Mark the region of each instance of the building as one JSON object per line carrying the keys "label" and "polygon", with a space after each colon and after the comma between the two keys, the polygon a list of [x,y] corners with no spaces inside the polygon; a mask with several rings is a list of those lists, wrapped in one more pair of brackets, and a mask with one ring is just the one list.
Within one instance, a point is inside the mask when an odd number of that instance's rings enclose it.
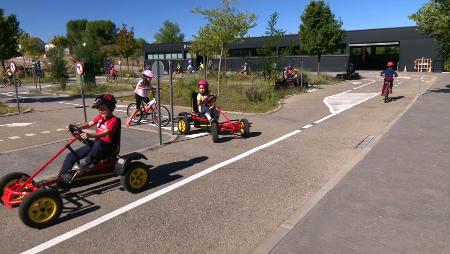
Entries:
{"label": "building", "polygon": [[[442,72],[443,60],[439,52],[439,47],[435,40],[419,32],[417,26],[408,27],[388,28],[345,31],[345,40],[334,53],[321,56],[320,71],[345,72],[349,63],[353,64],[357,70],[379,70],[385,68],[387,61],[394,61],[398,70],[416,71],[415,60],[424,58],[432,60],[431,71]],[[230,52],[222,62],[222,69],[229,71],[238,71],[246,61],[252,70],[260,70],[262,56],[257,52],[263,45],[265,37],[250,37],[239,43],[234,43],[226,46]],[[174,61],[174,67],[178,61],[186,69],[188,60],[192,59],[196,67],[201,62],[205,62],[202,56],[192,56],[189,52],[189,42],[158,44],[148,44],[144,46],[144,52],[145,66],[156,60],[161,60],[166,63],[170,60]],[[301,51],[299,34],[285,35],[279,43],[279,52],[287,52],[282,59],[282,64],[288,64],[298,67],[303,66],[305,70],[315,71],[317,67],[317,57],[305,55]],[[218,59],[213,59],[213,64],[218,65]]]}

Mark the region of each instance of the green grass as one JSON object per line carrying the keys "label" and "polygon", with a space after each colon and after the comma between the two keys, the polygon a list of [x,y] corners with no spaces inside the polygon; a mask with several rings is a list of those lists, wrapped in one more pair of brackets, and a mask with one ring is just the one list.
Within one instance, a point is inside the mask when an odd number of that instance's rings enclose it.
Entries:
{"label": "green grass", "polygon": [[[11,113],[17,113],[18,111],[17,112],[17,107],[11,107],[9,106],[4,103],[0,102],[0,115],[3,115]],[[21,108],[21,112],[23,112],[27,109],[22,107]]]}
{"label": "green grass", "polygon": [[[133,88],[131,87],[131,83],[123,82],[111,82],[113,83],[99,84],[95,86],[84,86],[84,94],[87,95],[95,95],[105,93],[110,93],[128,91],[132,92]],[[81,89],[78,85],[74,85],[66,88],[67,91],[69,95],[80,95],[81,93]]]}
{"label": "green grass", "polygon": [[[278,89],[274,89],[273,83],[265,80],[256,76],[251,76],[231,75],[226,77],[221,81],[220,92],[218,97],[217,104],[221,109],[229,111],[250,112],[256,113],[269,111],[277,107],[279,100],[289,95],[302,92],[300,88]],[[174,105],[179,106],[191,106],[191,95],[193,91],[197,91],[197,81],[204,78],[203,73],[199,74],[195,74],[184,76],[174,82]],[[305,73],[311,85],[322,85],[335,84],[337,80],[328,75],[322,74],[318,76],[314,73]],[[162,84],[161,98],[162,104],[169,104],[169,88],[168,84]],[[209,89],[217,95],[217,76],[208,74]],[[132,102],[135,100],[133,95],[118,98],[121,100]]]}

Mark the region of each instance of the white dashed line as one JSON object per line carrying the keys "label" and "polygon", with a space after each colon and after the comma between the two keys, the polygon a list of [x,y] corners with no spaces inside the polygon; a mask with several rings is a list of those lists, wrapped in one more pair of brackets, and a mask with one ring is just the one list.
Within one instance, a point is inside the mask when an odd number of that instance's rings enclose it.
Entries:
{"label": "white dashed line", "polygon": [[57,132],[66,130],[63,128],[59,128],[55,130]]}
{"label": "white dashed line", "polygon": [[42,131],[39,133],[43,134],[47,134],[51,132],[49,131]]}
{"label": "white dashed line", "polygon": [[190,139],[191,139],[195,138],[210,135],[207,133],[198,133],[196,134],[186,135],[185,138]]}
{"label": "white dashed line", "polygon": [[16,139],[20,139],[22,137],[17,136],[13,136],[11,137],[7,137],[12,140]]}
{"label": "white dashed line", "polygon": [[38,135],[34,133],[27,133],[29,134],[25,134],[25,136],[29,137]]}
{"label": "white dashed line", "polygon": [[302,129],[307,129],[313,126],[314,125],[308,124],[310,125],[306,125],[301,128]]}

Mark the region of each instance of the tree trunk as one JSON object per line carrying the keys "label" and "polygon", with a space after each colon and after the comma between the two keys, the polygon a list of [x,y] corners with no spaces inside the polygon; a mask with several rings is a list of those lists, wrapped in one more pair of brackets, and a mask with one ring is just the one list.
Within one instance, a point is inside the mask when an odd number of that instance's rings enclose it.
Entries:
{"label": "tree trunk", "polygon": [[223,51],[224,47],[222,43],[221,48],[221,50],[219,59],[218,74],[218,78],[217,91],[217,95],[221,94],[220,93],[220,80],[221,64]]}
{"label": "tree trunk", "polygon": [[130,58],[126,57],[127,65],[127,69],[129,72],[129,59]]}
{"label": "tree trunk", "polygon": [[318,55],[318,59],[317,72],[318,77],[320,73],[320,63],[321,55]]}

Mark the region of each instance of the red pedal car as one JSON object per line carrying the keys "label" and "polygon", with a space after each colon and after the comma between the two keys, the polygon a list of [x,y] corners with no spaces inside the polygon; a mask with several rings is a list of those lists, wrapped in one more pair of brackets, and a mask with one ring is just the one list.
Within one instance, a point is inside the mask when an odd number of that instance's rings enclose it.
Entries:
{"label": "red pedal car", "polygon": [[215,103],[215,97],[211,97],[210,100],[211,107],[216,110],[212,110],[211,118],[215,119],[214,113],[219,114],[225,118],[225,121],[219,122],[214,121],[210,122],[206,117],[204,113],[199,113],[198,109],[197,100],[197,94],[195,91],[192,95],[192,113],[184,112],[180,113],[178,119],[177,128],[179,133],[183,135],[190,134],[191,124],[195,127],[199,128],[203,128],[211,132],[213,142],[215,143],[219,141],[219,134],[222,132],[232,133],[236,133],[240,134],[244,138],[249,136],[250,132],[250,124],[248,120],[244,118],[242,119],[229,119],[226,115]]}
{"label": "red pedal car", "polygon": [[61,175],[37,182],[33,179],[39,174],[52,162],[67,149],[74,153],[71,144],[78,140],[84,143],[87,142],[79,136],[83,132],[77,125],[69,125],[69,129],[74,138],[68,143],[40,168],[30,176],[25,173],[15,172],[6,175],[0,178],[0,192],[1,202],[8,208],[19,206],[19,215],[22,222],[29,227],[38,228],[44,228],[54,224],[60,215],[63,207],[63,203],[60,194],[61,187],[68,187],[71,183],[88,179],[97,178],[102,178],[110,176],[120,176],[121,185],[126,190],[132,193],[138,193],[148,188],[150,172],[148,166],[141,162],[135,160],[147,159],[144,155],[134,152],[122,156],[118,156],[120,148],[120,128],[115,138],[118,145],[115,153],[81,175],[75,169],[69,172],[72,177],[68,184]]}

